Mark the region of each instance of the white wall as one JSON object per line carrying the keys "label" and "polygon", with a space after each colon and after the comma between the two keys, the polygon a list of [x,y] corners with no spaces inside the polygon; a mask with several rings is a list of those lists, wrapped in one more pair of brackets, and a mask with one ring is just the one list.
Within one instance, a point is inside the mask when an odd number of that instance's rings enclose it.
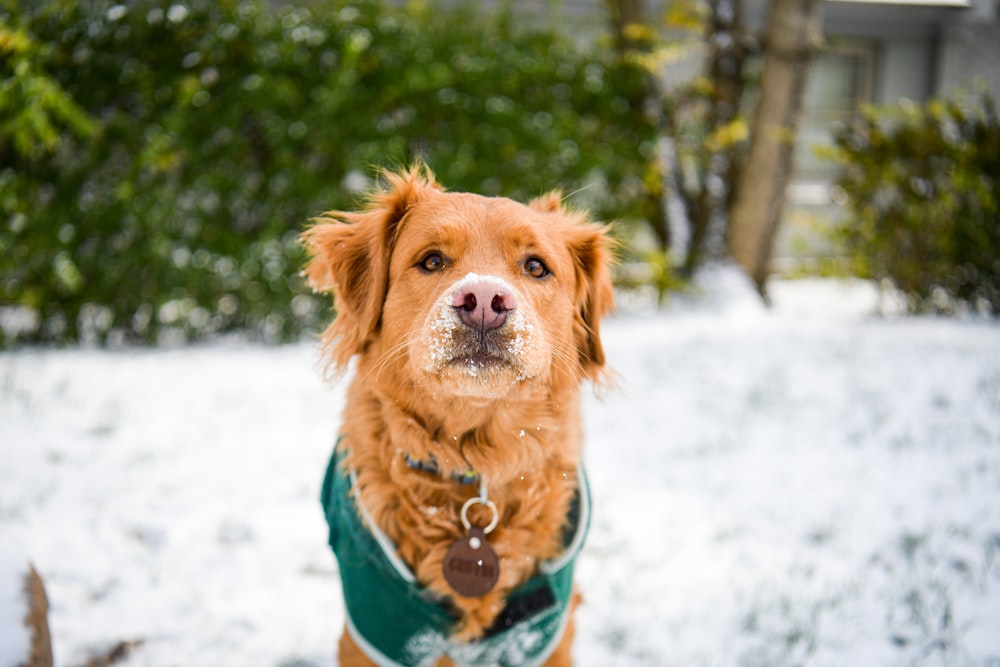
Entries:
{"label": "white wall", "polygon": [[938,86],[935,94],[941,96],[951,96],[960,91],[972,92],[977,84],[984,84],[995,99],[1000,100],[1000,23],[984,23],[986,24],[952,25],[943,28],[941,39],[941,57],[938,64],[937,77]]}
{"label": "white wall", "polygon": [[907,98],[918,102],[926,99],[933,94],[936,43],[932,38],[914,37],[896,37],[886,39],[880,42],[876,75],[876,83],[872,101],[879,105],[896,103],[902,98]]}

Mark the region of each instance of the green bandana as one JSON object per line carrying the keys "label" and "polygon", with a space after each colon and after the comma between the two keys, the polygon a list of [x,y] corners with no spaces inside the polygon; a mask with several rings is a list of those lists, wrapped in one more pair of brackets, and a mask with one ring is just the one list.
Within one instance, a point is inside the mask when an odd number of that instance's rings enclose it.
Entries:
{"label": "green bandana", "polygon": [[565,538],[566,550],[559,558],[540,564],[539,573],[508,596],[506,607],[482,639],[464,644],[449,639],[458,617],[446,600],[421,587],[405,563],[398,557],[394,544],[371,520],[363,505],[350,496],[355,478],[340,465],[346,452],[337,446],[331,458],[322,488],[322,502],[330,530],[329,541],[338,561],[348,619],[346,628],[365,655],[380,667],[430,667],[446,654],[457,664],[472,667],[529,667],[543,664],[558,645],[568,621],[574,564],[589,527],[590,501],[588,484],[582,468],[578,472],[579,489],[573,501]]}

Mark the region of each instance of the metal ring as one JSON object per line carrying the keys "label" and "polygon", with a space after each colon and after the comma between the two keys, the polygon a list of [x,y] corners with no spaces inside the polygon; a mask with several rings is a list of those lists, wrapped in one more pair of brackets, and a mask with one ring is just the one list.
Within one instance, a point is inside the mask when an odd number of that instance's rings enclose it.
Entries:
{"label": "metal ring", "polygon": [[489,507],[493,512],[493,519],[483,530],[484,535],[490,533],[497,525],[499,521],[499,514],[496,505],[490,500],[483,501],[479,496],[468,499],[464,504],[461,510],[461,520],[463,525],[467,531],[471,529],[471,524],[468,519],[467,515],[470,507],[475,504],[483,504]]}

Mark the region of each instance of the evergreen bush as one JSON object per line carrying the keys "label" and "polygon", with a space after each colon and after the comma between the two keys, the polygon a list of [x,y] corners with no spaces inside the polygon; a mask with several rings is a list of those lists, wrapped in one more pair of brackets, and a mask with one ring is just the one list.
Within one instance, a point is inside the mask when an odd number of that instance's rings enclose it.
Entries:
{"label": "evergreen bush", "polygon": [[911,104],[891,109],[868,109],[858,126],[840,128],[835,137],[838,158],[845,168],[838,184],[846,196],[851,215],[837,231],[859,275],[888,281],[905,295],[912,311],[971,309],[996,315],[1000,312],[1000,130],[995,101],[984,93],[969,108],[956,101],[933,101],[922,107]]}
{"label": "evergreen bush", "polygon": [[652,129],[630,116],[627,100],[641,83],[641,74],[615,62],[608,49],[585,47],[548,29],[516,27],[506,14],[484,15],[473,9],[445,12],[403,8],[371,0],[278,6],[264,0],[136,0],[132,2],[0,0],[0,323],[8,322],[0,342],[148,342],[198,339],[235,330],[269,341],[292,340],[327,319],[325,301],[307,293],[298,274],[303,259],[296,239],[309,218],[330,209],[356,206],[376,167],[401,165],[421,156],[451,188],[527,199],[555,186],[570,192],[597,183],[583,194],[606,219],[627,214],[643,168],[640,153],[652,144]]}

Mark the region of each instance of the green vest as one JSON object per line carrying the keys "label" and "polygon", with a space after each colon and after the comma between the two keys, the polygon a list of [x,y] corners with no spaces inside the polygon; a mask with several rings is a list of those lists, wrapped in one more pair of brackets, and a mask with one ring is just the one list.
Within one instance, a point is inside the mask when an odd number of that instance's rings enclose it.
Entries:
{"label": "green vest", "polygon": [[350,495],[355,476],[340,465],[345,453],[338,446],[333,453],[323,482],[322,503],[330,529],[329,542],[338,560],[347,615],[347,629],[361,650],[380,667],[430,667],[446,654],[457,664],[469,667],[528,667],[544,664],[558,645],[569,619],[574,563],[589,529],[590,499],[585,473],[579,469],[579,489],[573,501],[565,537],[566,551],[558,558],[541,564],[538,573],[508,596],[506,607],[482,639],[467,643],[451,641],[450,634],[458,618],[447,598],[437,596],[419,585],[409,568],[398,556],[391,540],[374,524],[363,505]]}

